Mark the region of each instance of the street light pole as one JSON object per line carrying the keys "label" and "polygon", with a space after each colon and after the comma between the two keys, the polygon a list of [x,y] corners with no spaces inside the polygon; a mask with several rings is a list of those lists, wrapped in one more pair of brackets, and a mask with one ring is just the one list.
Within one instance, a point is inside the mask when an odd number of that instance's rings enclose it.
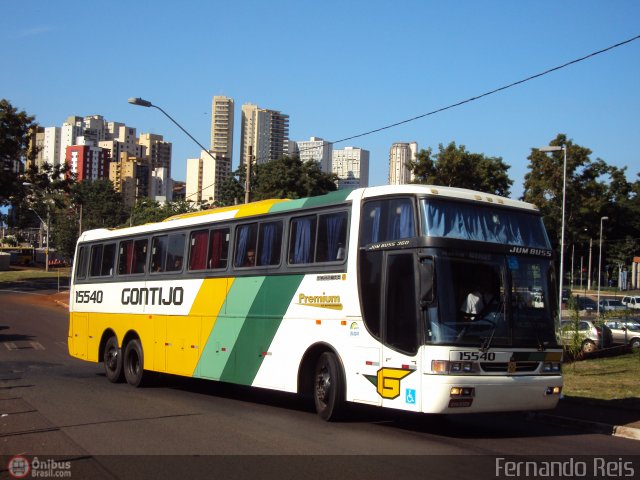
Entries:
{"label": "street light pole", "polygon": [[[47,218],[46,222],[42,219],[38,213],[32,208],[29,210],[33,211],[43,225],[45,225],[46,233],[45,266],[45,271],[49,273],[49,252],[50,230],[50,209],[48,201],[47,203]],[[31,187],[35,187],[35,185],[29,182],[23,182],[23,186]],[[42,238],[40,236],[40,241]]]}
{"label": "street light pole", "polygon": [[129,98],[128,101],[129,104],[145,107],[151,107],[155,108],[159,110],[177,126],[192,140],[203,150],[216,162],[217,161],[210,151],[201,144],[185,129],[174,119],[165,111],[160,107],[147,100],[137,97],[135,98]]}
{"label": "street light pole", "polygon": [[602,242],[603,222],[608,219],[607,215],[600,218],[600,238],[599,255],[598,278],[597,302],[597,313],[599,317],[600,311],[600,288],[602,276],[601,269],[602,246]]}
{"label": "street light pole", "polygon": [[567,148],[565,143],[561,146],[546,146],[539,148],[539,151],[544,152],[548,152],[563,151],[563,178],[562,201],[561,235],[560,263],[559,286],[559,318],[561,321],[562,315],[562,296],[563,286],[564,264],[564,249],[565,227],[566,192],[567,162]]}

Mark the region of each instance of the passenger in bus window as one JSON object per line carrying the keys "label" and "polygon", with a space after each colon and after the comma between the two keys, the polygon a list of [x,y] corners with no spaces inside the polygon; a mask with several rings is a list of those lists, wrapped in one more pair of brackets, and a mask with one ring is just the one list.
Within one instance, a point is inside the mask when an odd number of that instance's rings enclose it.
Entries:
{"label": "passenger in bus window", "polygon": [[253,249],[249,249],[246,254],[245,259],[242,266],[245,267],[251,267],[255,266],[255,252]]}

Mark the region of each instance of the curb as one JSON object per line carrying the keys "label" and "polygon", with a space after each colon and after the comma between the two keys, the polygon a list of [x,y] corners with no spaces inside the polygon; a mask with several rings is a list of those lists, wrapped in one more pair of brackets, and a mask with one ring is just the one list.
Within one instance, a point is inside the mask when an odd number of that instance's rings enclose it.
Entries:
{"label": "curb", "polygon": [[528,418],[534,418],[558,425],[574,427],[589,431],[593,433],[609,435],[632,440],[640,440],[640,428],[617,425],[613,425],[585,420],[546,413],[535,412],[531,412]]}

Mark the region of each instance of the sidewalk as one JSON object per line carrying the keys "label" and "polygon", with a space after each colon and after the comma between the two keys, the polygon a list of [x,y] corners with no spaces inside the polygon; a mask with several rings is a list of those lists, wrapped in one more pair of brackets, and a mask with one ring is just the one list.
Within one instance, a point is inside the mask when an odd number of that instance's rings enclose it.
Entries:
{"label": "sidewalk", "polygon": [[[557,407],[553,410],[530,413],[530,418],[537,419],[555,424],[579,428],[596,433],[616,436],[629,439],[640,440],[640,411],[622,407],[613,408],[609,406],[604,406],[570,397],[566,397],[561,399]],[[70,291],[64,291],[50,295],[51,299],[61,306],[68,308]]]}
{"label": "sidewalk", "polygon": [[570,397],[563,397],[557,407],[552,410],[531,413],[533,417],[556,424],[580,428],[591,432],[616,436],[629,439],[640,440],[640,411],[631,408],[602,406],[595,402],[591,403],[587,401]]}

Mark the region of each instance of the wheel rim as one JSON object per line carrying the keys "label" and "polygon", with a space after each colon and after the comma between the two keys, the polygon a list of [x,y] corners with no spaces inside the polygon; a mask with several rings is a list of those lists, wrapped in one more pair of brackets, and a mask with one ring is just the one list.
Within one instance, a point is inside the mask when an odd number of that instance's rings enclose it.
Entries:
{"label": "wheel rim", "polygon": [[591,353],[596,350],[595,345],[595,344],[591,342],[587,342],[583,347],[583,351],[586,353]]}
{"label": "wheel rim", "polygon": [[116,371],[119,358],[118,357],[118,348],[111,346],[107,351],[105,355],[105,363],[108,369],[112,371]]}
{"label": "wheel rim", "polygon": [[330,395],[331,389],[331,378],[329,370],[326,364],[327,363],[323,363],[318,372],[316,378],[316,385],[315,389],[316,397],[320,402],[326,405]]}

